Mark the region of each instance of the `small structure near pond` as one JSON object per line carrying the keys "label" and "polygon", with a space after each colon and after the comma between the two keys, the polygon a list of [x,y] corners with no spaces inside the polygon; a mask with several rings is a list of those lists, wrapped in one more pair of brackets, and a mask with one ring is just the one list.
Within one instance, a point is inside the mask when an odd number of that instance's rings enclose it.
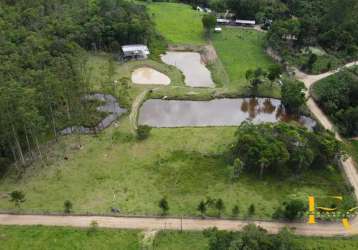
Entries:
{"label": "small structure near pond", "polygon": [[122,48],[123,56],[124,59],[146,59],[150,53],[150,52],[147,46],[142,44],[135,44],[133,45],[125,45],[120,48]]}

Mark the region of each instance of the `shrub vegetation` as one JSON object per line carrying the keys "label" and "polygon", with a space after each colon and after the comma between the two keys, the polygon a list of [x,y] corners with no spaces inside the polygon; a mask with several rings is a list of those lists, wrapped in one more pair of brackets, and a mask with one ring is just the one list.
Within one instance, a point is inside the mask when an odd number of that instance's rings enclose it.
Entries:
{"label": "shrub vegetation", "polygon": [[358,136],[358,67],[345,70],[320,81],[313,86],[312,93],[314,98],[333,121],[341,133],[350,137]]}

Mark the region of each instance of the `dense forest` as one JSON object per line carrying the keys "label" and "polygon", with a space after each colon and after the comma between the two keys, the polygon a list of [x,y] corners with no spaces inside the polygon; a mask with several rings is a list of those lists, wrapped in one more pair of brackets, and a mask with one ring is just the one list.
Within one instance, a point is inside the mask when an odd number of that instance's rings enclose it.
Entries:
{"label": "dense forest", "polygon": [[[287,1],[287,5],[290,11],[290,17],[274,21],[268,36],[268,44],[281,54],[287,60],[293,62],[301,67],[301,69],[309,73],[320,73],[336,67],[340,64],[357,59],[358,55],[358,33],[356,27],[358,20],[358,2],[354,0],[323,0],[315,1],[293,0]],[[312,47],[323,48],[315,51]]]}
{"label": "dense forest", "polygon": [[[42,157],[39,145],[43,138],[56,136],[59,129],[65,124],[75,124],[83,120],[88,108],[81,97],[90,91],[86,60],[86,50],[96,50],[117,51],[120,45],[128,43],[146,43],[150,44],[155,41],[156,37],[152,24],[143,6],[120,0],[79,0],[75,1],[65,0],[36,0],[30,1],[0,0],[0,111],[0,174],[9,161],[14,161],[25,165],[27,158]],[[34,152],[30,154],[25,152]]]}
{"label": "dense forest", "polygon": [[313,86],[313,96],[315,99],[335,123],[341,133],[349,137],[358,136],[358,68],[348,69],[339,73],[322,80]]}

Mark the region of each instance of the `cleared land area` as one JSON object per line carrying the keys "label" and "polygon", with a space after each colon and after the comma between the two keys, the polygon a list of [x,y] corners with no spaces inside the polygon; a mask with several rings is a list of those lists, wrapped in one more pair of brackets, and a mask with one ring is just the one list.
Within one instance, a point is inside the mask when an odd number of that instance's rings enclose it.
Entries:
{"label": "cleared land area", "polygon": [[[14,209],[14,204],[9,201],[8,193],[15,190],[23,190],[26,195],[26,202],[20,207],[25,210],[48,211],[63,211],[63,204],[66,199],[74,203],[74,212],[89,212],[110,213],[110,207],[119,207],[123,214],[160,214],[158,202],[163,196],[168,198],[170,215],[199,215],[197,208],[200,201],[209,197],[223,199],[226,209],[223,213],[224,216],[231,216],[231,209],[237,204],[240,208],[240,217],[246,217],[248,208],[253,203],[256,208],[255,218],[270,218],[276,207],[289,198],[293,197],[305,200],[309,194],[322,196],[341,193],[344,181],[339,170],[332,168],[322,172],[307,172],[302,176],[289,179],[280,179],[269,177],[260,180],[257,176],[244,174],[237,183],[231,180],[232,169],[229,165],[224,153],[232,142],[236,128],[208,128],[154,129],[147,140],[140,142],[133,138],[129,120],[127,116],[121,118],[119,127],[113,127],[96,136],[81,136],[80,141],[83,149],[78,150],[79,136],[61,137],[59,143],[50,147],[48,155],[49,165],[34,164],[21,174],[14,171],[0,181],[0,209]],[[217,216],[216,209],[209,209],[207,215]]]}
{"label": "cleared land area", "polygon": [[212,35],[212,40],[215,48],[230,78],[230,87],[237,88],[242,88],[248,85],[245,76],[247,70],[251,69],[255,69],[259,67],[266,69],[274,63],[264,50],[264,45],[265,33],[260,32],[253,30],[243,29],[235,27],[231,28],[224,28],[222,32]]}
{"label": "cleared land area", "polygon": [[[132,61],[125,63],[119,63],[116,61],[112,61],[113,65],[111,67],[113,67],[113,73],[110,73],[110,63],[111,58],[109,54],[103,53],[99,54],[90,54],[88,60],[87,66],[90,72],[89,75],[91,83],[92,88],[98,91],[104,88],[103,84],[109,80],[119,80],[123,78],[131,79],[132,73],[135,70],[142,67],[149,67],[162,73],[169,77],[171,81],[171,85],[180,85],[184,86],[184,77],[180,71],[174,67],[155,61],[151,60],[137,61]],[[141,89],[147,86],[132,86],[136,89]],[[138,92],[133,93],[137,94]]]}
{"label": "cleared land area", "polygon": [[201,14],[193,10],[191,6],[183,4],[171,3],[153,3],[148,5],[147,5],[150,14],[155,23],[157,29],[164,37],[169,43],[178,44],[187,44],[200,45],[205,44],[204,33],[203,26],[201,20]]}
{"label": "cleared land area", "polygon": [[133,83],[140,84],[145,84],[149,85],[154,84],[165,85],[169,85],[170,83],[170,78],[168,77],[164,74],[160,72],[149,67],[141,67],[133,71],[131,79]]}

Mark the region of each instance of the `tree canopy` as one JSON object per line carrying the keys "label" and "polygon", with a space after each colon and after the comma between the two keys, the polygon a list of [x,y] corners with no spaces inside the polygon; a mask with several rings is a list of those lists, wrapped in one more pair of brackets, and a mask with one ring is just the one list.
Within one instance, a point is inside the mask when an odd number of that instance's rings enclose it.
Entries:
{"label": "tree canopy", "polygon": [[310,46],[315,46],[319,45],[328,51],[342,57],[351,60],[358,57],[358,33],[355,26],[358,22],[358,2],[354,0],[319,0],[315,1],[305,0],[281,0],[288,6],[289,15],[275,20],[268,36],[269,44],[281,52],[290,47],[299,48]]}
{"label": "tree canopy", "polygon": [[288,229],[284,229],[280,231],[277,235],[269,235],[266,230],[260,227],[253,224],[249,224],[243,228],[242,232],[219,231],[215,228],[204,231],[204,235],[209,239],[209,249],[212,250],[237,249],[264,250],[275,250],[279,249],[296,250],[300,249],[299,245],[294,236]]}
{"label": "tree canopy", "polygon": [[320,81],[313,86],[313,97],[317,100],[319,104],[332,119],[336,124],[341,133],[347,136],[358,136],[358,68],[348,69]]}
{"label": "tree canopy", "polygon": [[327,132],[310,132],[304,128],[284,123],[272,124],[266,124],[254,125],[250,123],[242,123],[236,133],[236,141],[232,148],[233,159],[239,158],[244,164],[244,170],[256,173],[262,177],[266,171],[275,174],[284,175],[290,173],[301,173],[310,168],[324,168],[333,163],[336,158],[341,155],[341,144],[335,139],[333,135]]}

